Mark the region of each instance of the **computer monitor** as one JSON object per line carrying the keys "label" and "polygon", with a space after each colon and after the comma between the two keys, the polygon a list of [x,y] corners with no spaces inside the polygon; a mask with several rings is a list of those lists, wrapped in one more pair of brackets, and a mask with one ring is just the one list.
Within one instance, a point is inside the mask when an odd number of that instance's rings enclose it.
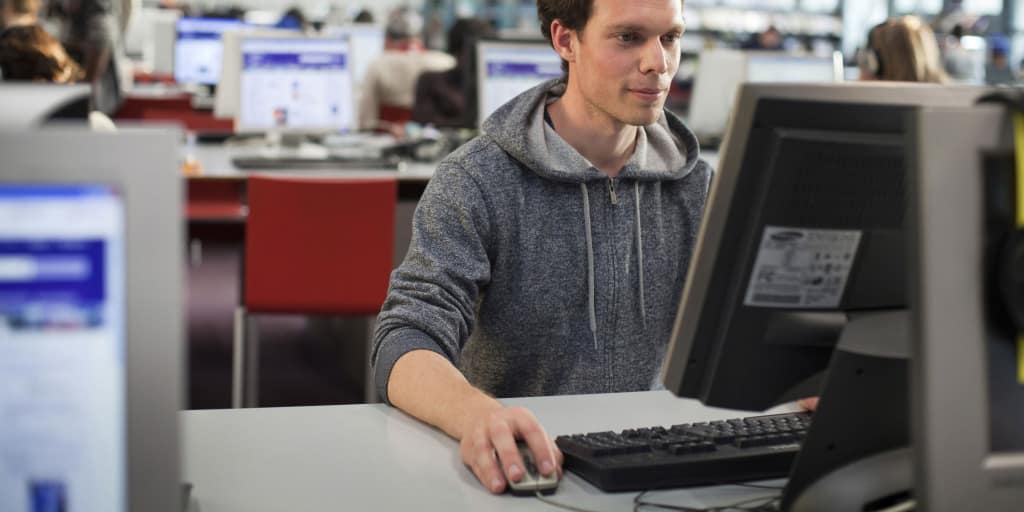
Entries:
{"label": "computer monitor", "polygon": [[236,123],[236,132],[266,132],[270,131],[301,132],[342,132],[355,130],[355,101],[349,57],[351,47],[346,39],[276,38],[272,39],[246,39],[242,41],[242,70],[240,82],[240,105]]}
{"label": "computer monitor", "polygon": [[477,118],[478,126],[499,107],[523,92],[547,80],[563,76],[560,57],[548,43],[539,41],[489,41],[483,40],[476,43],[476,66]]}
{"label": "computer monitor", "polygon": [[361,84],[369,66],[384,50],[385,34],[383,28],[372,24],[363,23],[349,25],[325,27],[322,33],[328,37],[347,37],[351,46],[351,66],[353,77],[353,83],[357,85]]}
{"label": "computer monitor", "polygon": [[912,278],[911,295],[914,362],[910,380],[913,391],[914,465],[918,469],[915,488],[920,510],[943,512],[970,510],[1019,510],[1024,499],[1024,351],[1009,313],[1022,307],[1006,304],[1005,286],[1020,286],[1020,280],[1003,273],[1016,265],[1019,277],[1023,261],[1009,259],[1011,230],[1020,212],[1011,126],[1003,106],[981,106],[968,108],[927,108],[919,111],[913,123],[910,183],[915,193],[909,219],[916,234],[911,244]]}
{"label": "computer monitor", "polygon": [[233,29],[239,29],[244,26],[240,20],[216,18],[182,18],[176,21],[176,39],[174,51],[174,77],[176,82],[183,84],[215,85],[219,77],[222,54],[222,46],[221,37],[223,32]]}
{"label": "computer monitor", "polygon": [[214,104],[214,116],[220,118],[234,118],[238,115],[239,101],[239,93],[242,68],[242,40],[248,39],[294,38],[301,35],[293,30],[284,30],[260,28],[252,30],[227,30],[222,35],[222,57],[220,69],[220,76],[215,93]]}
{"label": "computer monitor", "polygon": [[143,39],[143,64],[155,74],[166,76],[173,76],[174,71],[175,49],[177,37],[177,23],[181,16],[181,12],[176,10],[160,10],[158,14],[152,18],[150,35],[142,34]]}
{"label": "computer monitor", "polygon": [[21,128],[37,128],[50,123],[63,123],[86,122],[90,111],[91,91],[89,84],[64,84],[0,82],[0,128],[6,129]]}
{"label": "computer monitor", "polygon": [[[754,410],[802,397],[823,395],[814,424],[798,456],[782,504],[788,510],[820,477],[863,458],[905,446],[909,437],[906,358],[909,351],[907,296],[906,166],[911,115],[918,106],[968,106],[984,92],[980,88],[876,83],[842,85],[744,84],[738,97],[737,113],[728,131],[678,311],[663,374],[665,386],[679,396],[698,398],[707,405]],[[883,484],[898,487],[898,478]],[[903,489],[910,486],[908,468]]]}
{"label": "computer monitor", "polygon": [[0,383],[0,411],[0,510],[15,512],[97,510],[124,512],[131,510],[179,512],[181,497],[178,415],[181,406],[183,346],[182,286],[183,274],[182,181],[177,167],[179,134],[175,132],[122,130],[112,134],[62,128],[33,131],[0,131],[4,171],[0,175]]}
{"label": "computer monitor", "polygon": [[761,83],[782,82],[818,83],[843,81],[842,55],[837,52],[831,57],[797,56],[783,53],[721,49],[701,51],[687,118],[688,125],[705,145],[716,145],[723,135],[732,112],[739,85],[745,82]]}

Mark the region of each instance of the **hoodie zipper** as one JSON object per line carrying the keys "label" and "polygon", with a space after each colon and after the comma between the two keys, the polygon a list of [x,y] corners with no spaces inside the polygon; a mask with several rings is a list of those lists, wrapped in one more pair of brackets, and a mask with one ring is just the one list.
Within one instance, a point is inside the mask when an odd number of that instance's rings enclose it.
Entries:
{"label": "hoodie zipper", "polygon": [[608,187],[610,196],[611,204],[617,206],[618,204],[616,188],[616,178],[608,178]]}

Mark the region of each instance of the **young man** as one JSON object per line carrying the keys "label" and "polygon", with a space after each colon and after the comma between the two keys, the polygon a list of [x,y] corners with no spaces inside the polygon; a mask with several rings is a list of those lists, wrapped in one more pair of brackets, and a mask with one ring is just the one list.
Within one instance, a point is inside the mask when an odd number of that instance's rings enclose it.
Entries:
{"label": "young man", "polygon": [[681,0],[539,0],[538,9],[542,29],[564,61],[568,79],[550,82],[519,95],[486,120],[482,135],[441,162],[416,211],[411,249],[401,267],[393,273],[389,295],[380,316],[373,355],[378,390],[390,403],[460,440],[462,459],[489,490],[498,493],[524,475],[515,439],[527,441],[544,476],[560,470],[561,455],[534,415],[522,408],[504,408],[494,397],[647,390],[656,387],[706,196],[711,170],[699,157],[696,137],[662,106],[680,58],[679,38],[684,29]]}

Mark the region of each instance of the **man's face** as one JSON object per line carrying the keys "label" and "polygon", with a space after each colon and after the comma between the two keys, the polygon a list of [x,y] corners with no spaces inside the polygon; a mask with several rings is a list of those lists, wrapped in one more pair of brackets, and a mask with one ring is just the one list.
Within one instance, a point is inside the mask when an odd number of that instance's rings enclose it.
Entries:
{"label": "man's face", "polygon": [[659,119],[669,87],[679,65],[680,53],[679,38],[684,29],[681,0],[594,0],[592,15],[578,38],[576,56],[570,67],[570,85],[579,89],[593,112],[606,114],[612,120],[631,125],[648,125]]}

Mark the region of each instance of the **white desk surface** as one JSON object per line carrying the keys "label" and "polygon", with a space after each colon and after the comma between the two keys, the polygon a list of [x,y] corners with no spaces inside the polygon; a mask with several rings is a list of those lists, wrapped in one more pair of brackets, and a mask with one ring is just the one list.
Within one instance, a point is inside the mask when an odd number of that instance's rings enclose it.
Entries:
{"label": "white desk surface", "polygon": [[[185,480],[193,484],[193,496],[202,512],[243,511],[399,510],[422,511],[559,510],[534,498],[489,494],[461,462],[456,441],[385,404],[335,406],[192,411],[182,412]],[[677,398],[665,390],[648,392],[513,399],[503,400],[506,405],[521,405],[533,410],[552,437],[557,435],[750,416],[754,414],[706,407],[694,400]],[[635,492],[606,494],[568,471],[552,500],[598,511],[632,511]],[[644,498],[677,505],[710,506],[734,503],[743,499],[769,495],[774,492],[735,485],[684,490],[654,491]],[[794,410],[784,406],[776,410]]]}

